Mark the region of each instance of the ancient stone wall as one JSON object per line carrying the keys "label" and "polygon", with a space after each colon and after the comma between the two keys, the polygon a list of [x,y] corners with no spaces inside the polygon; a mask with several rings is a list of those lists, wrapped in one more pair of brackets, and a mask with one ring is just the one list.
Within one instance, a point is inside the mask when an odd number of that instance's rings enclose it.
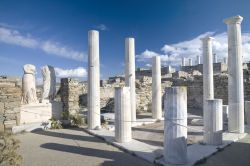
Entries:
{"label": "ancient stone wall", "polygon": [[10,77],[0,76],[0,132],[4,131],[4,129],[10,129],[14,126],[18,125],[20,121],[20,111],[21,99],[21,95],[20,78],[16,78]]}
{"label": "ancient stone wall", "polygon": [[[213,68],[214,74],[218,74],[222,72],[226,72],[227,70],[227,64],[219,62],[220,63],[213,63]],[[197,70],[202,73],[203,71],[203,64],[197,64],[199,65],[189,66],[181,66],[181,71],[183,71],[188,72],[188,73],[193,71],[196,70]]]}
{"label": "ancient stone wall", "polygon": [[79,113],[80,108],[79,107],[79,95],[81,86],[79,86],[79,82],[77,79],[69,78],[62,78],[61,81],[60,96],[61,94],[61,101],[63,104],[63,118],[66,119],[70,116],[74,116],[75,114]]}
{"label": "ancient stone wall", "polygon": [[[203,79],[202,75],[197,75],[192,78],[194,79],[174,79],[173,81],[173,85],[176,86],[187,86],[188,108],[200,109],[202,112],[203,104]],[[228,75],[226,74],[220,73],[222,74],[215,74],[214,77],[214,97],[218,99],[222,99],[223,100],[223,104],[226,105],[228,104]],[[245,101],[249,101],[250,99],[250,82],[249,75],[250,75],[248,70],[244,71],[244,91]]]}

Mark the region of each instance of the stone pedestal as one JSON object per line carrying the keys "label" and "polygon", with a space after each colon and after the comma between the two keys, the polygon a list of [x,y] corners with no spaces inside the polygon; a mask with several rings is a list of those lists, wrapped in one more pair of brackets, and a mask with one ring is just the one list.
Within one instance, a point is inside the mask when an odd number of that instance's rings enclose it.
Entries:
{"label": "stone pedestal", "polygon": [[162,104],[161,87],[161,64],[160,57],[158,56],[156,56],[152,58],[152,115],[153,119],[161,119],[162,117]]}
{"label": "stone pedestal", "polygon": [[228,129],[230,132],[243,133],[244,133],[244,99],[243,78],[242,57],[242,49],[241,28],[241,23],[243,19],[241,16],[236,16],[224,20],[224,21],[227,25],[228,31],[228,96],[229,110]]}
{"label": "stone pedestal", "polygon": [[100,78],[99,74],[100,70],[99,65],[99,32],[94,30],[92,30],[88,32],[88,51],[89,49],[88,56],[88,128],[91,129],[96,129],[100,128],[101,124],[100,115]]}
{"label": "stone pedestal", "polygon": [[122,143],[131,141],[132,137],[132,133],[131,126],[132,126],[131,119],[131,114],[130,95],[130,88],[128,87],[118,87],[120,88],[115,88],[115,140],[118,142]]}
{"label": "stone pedestal", "polygon": [[222,143],[223,124],[223,120],[222,105],[222,99],[213,99],[211,100],[207,100],[205,101],[207,114],[207,121],[204,121],[204,141],[206,144],[213,145],[221,145]]}
{"label": "stone pedestal", "polygon": [[166,162],[173,164],[185,164],[187,161],[187,146],[186,142],[187,134],[187,88],[185,87],[171,87],[165,89],[166,95],[164,101],[165,118],[164,135],[164,158]]}
{"label": "stone pedestal", "polygon": [[42,122],[46,122],[47,121],[53,117],[57,119],[61,119],[62,112],[63,108],[63,104],[60,102],[53,102],[51,103],[34,103],[25,105],[21,105],[20,118],[20,125],[32,123]]}
{"label": "stone pedestal", "polygon": [[250,125],[250,101],[245,101],[245,121],[247,125]]}
{"label": "stone pedestal", "polygon": [[125,85],[128,87],[130,87],[130,92],[131,98],[130,96],[131,102],[131,118],[132,122],[135,122],[136,120],[136,101],[135,84],[135,45],[134,38],[126,38],[125,43]]}

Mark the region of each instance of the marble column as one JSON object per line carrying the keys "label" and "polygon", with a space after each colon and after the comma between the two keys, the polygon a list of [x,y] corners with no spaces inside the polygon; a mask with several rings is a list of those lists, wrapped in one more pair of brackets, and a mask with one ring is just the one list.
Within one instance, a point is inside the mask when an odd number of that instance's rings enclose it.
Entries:
{"label": "marble column", "polygon": [[185,61],[186,61],[185,57],[182,57],[182,66],[185,66]]}
{"label": "marble column", "polygon": [[245,116],[246,121],[245,119],[247,125],[250,125],[250,101],[245,101],[245,114],[246,118]]}
{"label": "marble column", "polygon": [[210,100],[206,100],[205,103],[207,106],[206,108],[207,116],[210,122],[207,126],[204,126],[204,131],[205,129],[204,136],[204,143],[208,144],[209,145],[221,145],[222,143],[223,124],[223,120],[222,105],[222,99],[212,99]]}
{"label": "marble column", "polygon": [[101,123],[100,120],[100,80],[99,71],[100,73],[99,64],[99,32],[94,30],[92,30],[88,32],[88,128],[91,129],[96,129],[100,128]]}
{"label": "marble column", "polygon": [[242,56],[242,49],[241,28],[241,23],[243,19],[241,16],[233,16],[235,17],[228,18],[223,21],[227,24],[228,32],[228,96],[229,110],[228,129],[230,132],[243,133],[244,133],[244,98],[243,77]]}
{"label": "marble column", "polygon": [[125,85],[129,87],[130,87],[130,92],[131,98],[130,96],[131,102],[131,118],[132,122],[135,122],[136,120],[136,100],[135,83],[135,43],[134,38],[126,38],[125,43]]}
{"label": "marble column", "polygon": [[165,115],[164,137],[164,153],[163,151],[165,161],[172,164],[185,164],[187,161],[187,146],[186,142],[187,134],[187,127],[186,129],[187,123],[187,87],[183,87],[179,86],[181,87],[170,87],[165,89],[164,107]]}
{"label": "marble column", "polygon": [[198,54],[197,57],[196,62],[198,66],[200,63],[200,56]]}
{"label": "marble column", "polygon": [[162,105],[161,88],[161,61],[159,56],[156,56],[152,58],[152,115],[153,119],[161,119],[162,117]]}
{"label": "marble column", "polygon": [[188,59],[189,65],[190,66],[192,66],[192,59],[190,58]]}
{"label": "marble column", "polygon": [[130,92],[130,88],[128,87],[118,87],[116,88],[115,89],[115,140],[120,143],[128,142],[131,141],[132,137],[132,133],[131,126],[132,126],[131,121],[131,117]]}
{"label": "marble column", "polygon": [[214,52],[213,57],[213,63],[217,63],[218,61],[217,60],[217,56]]}
{"label": "marble column", "polygon": [[207,37],[200,39],[202,40],[203,56],[203,101],[205,101],[207,99],[213,99],[214,97],[214,87],[213,70],[212,52],[212,42],[213,38],[211,37]]}
{"label": "marble column", "polygon": [[223,61],[226,65],[228,63],[227,58],[228,57],[224,57],[223,60]]}
{"label": "marble column", "polygon": [[224,105],[222,106],[223,108],[223,122],[226,123],[228,122],[228,105]]}
{"label": "marble column", "polygon": [[206,133],[210,132],[208,131],[209,127],[211,124],[211,120],[208,113],[206,101],[208,99],[214,99],[214,88],[213,69],[213,61],[212,46],[212,42],[213,38],[208,36],[201,39],[202,41],[203,59],[203,107],[204,133],[204,142],[206,139]]}

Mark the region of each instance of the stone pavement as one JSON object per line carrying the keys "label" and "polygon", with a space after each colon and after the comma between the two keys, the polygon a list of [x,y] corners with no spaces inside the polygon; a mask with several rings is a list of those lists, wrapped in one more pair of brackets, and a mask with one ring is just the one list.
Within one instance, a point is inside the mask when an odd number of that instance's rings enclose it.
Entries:
{"label": "stone pavement", "polygon": [[196,165],[203,166],[249,166],[250,164],[250,135],[249,133],[246,137],[230,145],[230,146],[210,157],[198,164]]}
{"label": "stone pavement", "polygon": [[69,129],[51,130],[43,131],[39,130],[31,133],[18,134],[17,137],[21,142],[20,153],[23,157],[22,165],[27,166],[81,166],[110,166],[114,165],[125,166],[150,166],[151,164],[145,161],[122,151],[117,148],[107,144],[102,140],[98,138],[92,136],[82,131],[82,129],[74,128]]}

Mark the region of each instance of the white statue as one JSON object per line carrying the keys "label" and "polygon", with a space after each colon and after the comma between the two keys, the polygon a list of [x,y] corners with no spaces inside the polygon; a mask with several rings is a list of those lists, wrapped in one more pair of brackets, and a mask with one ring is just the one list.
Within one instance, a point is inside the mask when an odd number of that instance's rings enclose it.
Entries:
{"label": "white statue", "polygon": [[56,80],[55,71],[53,67],[48,65],[42,67],[43,83],[43,91],[42,100],[46,100],[53,101],[55,97],[56,93]]}
{"label": "white statue", "polygon": [[36,85],[35,74],[36,70],[35,66],[30,64],[27,64],[23,66],[24,73],[22,81],[22,104],[38,103],[36,102],[38,102],[36,94]]}

